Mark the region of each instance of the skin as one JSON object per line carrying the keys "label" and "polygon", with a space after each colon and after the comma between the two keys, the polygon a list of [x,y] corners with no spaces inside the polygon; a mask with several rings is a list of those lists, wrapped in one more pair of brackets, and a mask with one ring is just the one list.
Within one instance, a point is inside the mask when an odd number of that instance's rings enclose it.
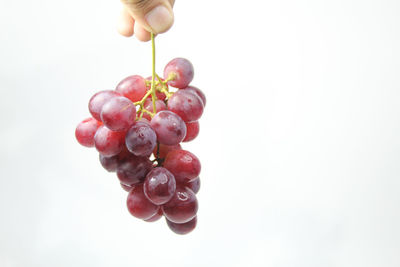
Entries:
{"label": "skin", "polygon": [[[165,32],[169,30],[173,23],[173,12],[172,10],[175,0],[122,0],[123,8],[119,17],[117,27],[118,32],[122,35],[128,37],[135,35],[136,38],[141,41],[148,41],[151,39],[150,32],[157,34]],[[165,7],[165,11],[164,16],[153,16],[152,18],[159,21],[157,28],[151,27],[148,18],[151,11],[160,6]],[[169,16],[166,16],[169,12]]]}

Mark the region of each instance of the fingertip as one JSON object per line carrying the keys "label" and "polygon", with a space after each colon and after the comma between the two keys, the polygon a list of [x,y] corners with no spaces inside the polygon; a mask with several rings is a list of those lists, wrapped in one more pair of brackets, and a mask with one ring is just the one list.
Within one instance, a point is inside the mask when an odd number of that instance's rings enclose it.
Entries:
{"label": "fingertip", "polygon": [[135,22],[132,17],[127,11],[125,8],[122,10],[117,22],[117,31],[122,35],[126,37],[129,37],[133,35],[134,33],[134,26]]}
{"label": "fingertip", "polygon": [[141,41],[146,42],[150,40],[151,40],[151,36],[149,32],[143,27],[138,23],[135,23],[134,28],[135,35],[137,39]]}

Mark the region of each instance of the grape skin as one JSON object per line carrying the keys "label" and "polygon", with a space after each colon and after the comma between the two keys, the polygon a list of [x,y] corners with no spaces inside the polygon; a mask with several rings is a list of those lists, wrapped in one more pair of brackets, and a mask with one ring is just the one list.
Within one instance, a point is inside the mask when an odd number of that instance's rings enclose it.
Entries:
{"label": "grape skin", "polygon": [[193,121],[195,122],[190,122],[186,123],[187,131],[187,133],[183,142],[188,142],[193,140],[198,136],[200,128],[199,122],[197,121]]}
{"label": "grape skin", "polygon": [[171,146],[166,145],[162,144],[159,144],[158,152],[158,156],[157,153],[157,146],[154,148],[153,153],[156,158],[165,158],[169,152],[174,150],[178,150],[182,149],[181,145],[179,144]]}
{"label": "grape skin", "polygon": [[197,94],[192,91],[188,90],[179,90],[174,93],[168,101],[167,105],[168,109],[175,113],[181,117],[183,121],[188,122],[197,121],[201,117],[203,113],[204,107],[203,103],[201,99]]}
{"label": "grape skin", "polygon": [[159,209],[157,213],[151,217],[147,219],[143,220],[145,221],[148,222],[154,222],[159,220],[163,215],[161,207],[159,207]]}
{"label": "grape skin", "polygon": [[184,150],[175,150],[168,153],[163,164],[163,166],[171,172],[174,176],[178,184],[179,183],[186,183],[192,181],[199,176],[201,169],[201,165],[199,159],[192,153],[188,151]]}
{"label": "grape skin", "polygon": [[198,177],[196,178],[190,182],[186,183],[185,186],[187,186],[189,188],[196,194],[199,192],[200,188],[200,178]]}
{"label": "grape skin", "polygon": [[132,186],[143,182],[147,174],[151,171],[152,167],[152,162],[146,157],[139,157],[132,155],[119,164],[117,171],[117,176],[121,183],[123,184]]}
{"label": "grape skin", "polygon": [[101,121],[101,112],[103,105],[107,102],[112,98],[118,96],[120,96],[120,94],[114,91],[110,90],[104,90],[106,91],[101,91],[92,96],[90,100],[89,101],[88,107],[91,114],[96,120]]}
{"label": "grape skin", "polygon": [[[160,112],[158,111],[166,110],[167,108],[165,103],[164,102],[164,101],[158,99],[158,100],[155,101],[156,107],[156,113]],[[153,112],[153,104],[151,99],[146,99],[145,103],[144,104],[144,109],[149,110],[147,111]],[[151,119],[150,115],[144,112],[142,118],[144,118],[150,121]]]}
{"label": "grape skin", "polygon": [[201,99],[205,108],[206,105],[206,97],[204,93],[198,88],[194,86],[190,86],[190,85],[187,87],[180,90],[188,90],[193,92],[197,94]]}
{"label": "grape skin", "polygon": [[171,222],[166,217],[166,221],[168,226],[174,233],[182,235],[187,234],[194,230],[197,224],[197,216],[194,217],[194,218],[189,221],[185,223],[180,224]]}
{"label": "grape skin", "polygon": [[97,131],[94,137],[94,141],[96,149],[98,150],[98,152],[105,156],[112,156],[116,155],[121,152],[125,145],[125,132],[118,132],[112,131],[105,126],[101,126]]}
{"label": "grape skin", "polygon": [[125,141],[127,149],[132,153],[137,156],[151,156],[152,152],[156,145],[157,137],[155,132],[148,123],[142,121],[138,121],[130,128],[126,135]]}
{"label": "grape skin", "polygon": [[195,194],[192,190],[187,187],[177,187],[174,195],[171,200],[162,206],[163,213],[166,218],[170,221],[176,223],[185,223],[189,221],[195,217],[197,213],[198,209],[198,204],[197,199]]}
{"label": "grape skin", "polygon": [[133,188],[129,193],[127,199],[127,206],[130,213],[137,218],[146,220],[158,213],[159,207],[155,205],[148,200],[144,194],[143,189],[143,185],[138,185]]}
{"label": "grape skin", "polygon": [[188,86],[193,79],[194,75],[194,69],[192,63],[188,60],[184,58],[176,58],[172,60],[165,66],[164,71],[164,78],[167,79],[171,73],[175,75],[175,79],[168,82],[169,85],[176,88],[184,88]]}
{"label": "grape skin", "polygon": [[110,129],[114,131],[124,131],[128,130],[130,126],[131,126],[135,123],[136,115],[136,108],[131,100],[125,97],[115,97],[106,102],[103,106],[101,110],[101,119],[106,126]]}
{"label": "grape skin", "polygon": [[151,126],[154,130],[156,132],[159,143],[167,145],[176,145],[183,141],[186,135],[186,126],[183,120],[176,114],[168,110],[164,110],[157,113],[152,119],[150,123]]}
{"label": "grape skin", "polygon": [[117,85],[115,90],[122,95],[134,102],[140,101],[144,96],[145,95],[147,90],[145,80],[144,78],[138,75],[131,75],[133,76],[129,76],[124,79]]}
{"label": "grape skin", "polygon": [[144,182],[144,192],[147,198],[153,203],[157,205],[161,205],[167,202],[171,199],[175,192],[176,186],[176,182],[173,174],[166,169],[162,167],[157,167],[152,170],[148,173]]}
{"label": "grape skin", "polygon": [[75,135],[78,142],[83,146],[89,147],[93,147],[94,145],[94,137],[98,129],[102,124],[102,123],[93,118],[87,118],[78,124],[75,131]]}

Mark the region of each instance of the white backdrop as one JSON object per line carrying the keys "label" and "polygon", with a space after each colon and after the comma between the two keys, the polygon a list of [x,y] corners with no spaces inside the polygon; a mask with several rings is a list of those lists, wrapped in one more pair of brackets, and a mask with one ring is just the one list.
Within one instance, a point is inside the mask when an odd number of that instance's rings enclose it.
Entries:
{"label": "white backdrop", "polygon": [[157,38],[157,70],[161,75],[164,64],[176,56],[190,58],[195,68],[194,84],[206,93],[208,100],[199,138],[185,146],[202,160],[202,187],[199,194],[198,229],[186,236],[178,236],[169,231],[164,221],[148,224],[129,216],[125,204],[126,194],[119,186],[115,175],[106,173],[99,164],[96,151],[78,146],[74,136],[75,125],[88,115],[87,102],[96,91],[113,88],[123,78],[131,74],[149,75],[151,70],[151,44],[120,37],[114,28],[120,5],[117,0],[83,1],[22,0],[12,1],[0,0],[0,78],[1,86],[0,109],[0,267],[139,266],[241,266],[400,267],[400,92],[400,18],[400,2],[396,0],[362,0],[194,1],[176,1],[176,21],[171,31]]}

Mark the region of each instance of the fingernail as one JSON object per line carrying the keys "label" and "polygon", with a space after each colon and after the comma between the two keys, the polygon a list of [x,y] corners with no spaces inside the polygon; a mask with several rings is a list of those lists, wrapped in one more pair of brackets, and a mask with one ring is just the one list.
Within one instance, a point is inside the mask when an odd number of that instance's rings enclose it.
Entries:
{"label": "fingernail", "polygon": [[155,33],[161,33],[169,29],[171,26],[173,22],[173,16],[170,12],[165,6],[161,5],[159,5],[146,14],[145,18],[147,22],[152,29]]}

